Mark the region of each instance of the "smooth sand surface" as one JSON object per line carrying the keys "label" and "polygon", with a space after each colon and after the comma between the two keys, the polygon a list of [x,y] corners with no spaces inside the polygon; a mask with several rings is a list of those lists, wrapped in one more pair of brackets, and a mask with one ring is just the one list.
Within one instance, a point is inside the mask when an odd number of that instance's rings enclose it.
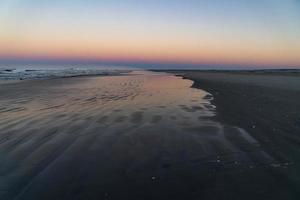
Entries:
{"label": "smooth sand surface", "polygon": [[214,97],[203,90],[191,88],[194,82],[164,73],[136,72],[126,76],[92,77],[45,80],[32,80],[1,85],[0,90],[0,199],[148,199],[291,199],[296,189],[287,187],[285,177],[278,176],[277,170],[289,170],[289,160],[282,159],[245,130],[238,126],[218,119],[216,113],[216,108],[211,102]]}
{"label": "smooth sand surface", "polygon": [[[242,72],[226,72],[218,71],[214,72],[204,71],[174,71],[173,73],[179,74],[188,79],[195,81],[193,87],[203,89],[211,93],[214,97],[213,104],[217,106],[217,112],[216,119],[221,122],[228,124],[233,124],[245,129],[252,136],[259,141],[263,149],[282,163],[290,165],[285,171],[281,168],[271,171],[266,171],[266,173],[273,173],[274,182],[267,185],[261,189],[268,189],[270,193],[274,194],[274,199],[280,199],[279,195],[284,193],[291,194],[290,199],[299,199],[300,195],[297,188],[300,188],[300,146],[300,73],[288,73],[277,71],[266,71],[262,72]],[[279,167],[285,164],[275,165]],[[257,180],[253,183],[258,184]]]}

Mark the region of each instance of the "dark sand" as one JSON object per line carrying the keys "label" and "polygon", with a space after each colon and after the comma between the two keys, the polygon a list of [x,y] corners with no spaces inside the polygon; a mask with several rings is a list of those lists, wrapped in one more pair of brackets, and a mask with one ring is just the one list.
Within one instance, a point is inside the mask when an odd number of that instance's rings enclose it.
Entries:
{"label": "dark sand", "polygon": [[241,173],[232,179],[243,184],[237,186],[236,192],[244,191],[244,194],[255,199],[261,199],[265,195],[266,199],[300,199],[300,73],[295,72],[273,71],[233,71],[229,72],[219,71],[170,71],[179,75],[194,81],[193,87],[200,88],[209,92],[214,96],[213,104],[217,106],[217,111],[216,120],[243,128],[261,144],[261,147],[279,162],[275,168],[249,171],[249,173]]}
{"label": "dark sand", "polygon": [[[288,90],[274,88],[272,94],[272,85],[267,89],[263,86],[248,86],[239,80],[235,84],[225,80],[219,85],[219,78],[209,79],[205,82],[199,82],[199,86],[211,92],[216,97],[213,101],[218,107],[211,105],[212,96],[200,89],[192,88],[193,82],[189,80],[163,73],[139,72],[140,74],[105,77],[86,77],[62,79],[20,81],[0,84],[0,199],[8,200],[13,199],[52,199],[128,199],[132,200],[149,199],[276,199],[297,199],[299,193],[297,184],[299,176],[297,171],[298,141],[297,133],[298,121],[288,122],[285,114],[294,119],[298,112],[296,108],[298,89]],[[219,91],[208,87],[212,80],[223,89]],[[199,73],[187,75],[200,78]],[[255,105],[251,99],[260,98]],[[269,107],[270,111],[258,111]],[[274,128],[278,133],[269,132]],[[249,95],[242,100],[243,94]],[[284,110],[289,108],[294,105],[294,109]]]}

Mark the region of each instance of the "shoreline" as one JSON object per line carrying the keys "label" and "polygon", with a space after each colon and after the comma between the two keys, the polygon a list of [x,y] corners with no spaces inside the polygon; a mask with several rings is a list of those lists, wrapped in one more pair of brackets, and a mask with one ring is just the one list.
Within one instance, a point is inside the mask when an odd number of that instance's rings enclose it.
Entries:
{"label": "shoreline", "polygon": [[[112,199],[140,199],[152,193],[156,199],[222,199],[230,197],[234,199],[299,199],[299,166],[297,160],[297,134],[293,134],[293,141],[289,141],[280,134],[266,142],[259,141],[253,135],[267,138],[274,133],[258,132],[262,125],[257,125],[254,131],[245,131],[236,119],[248,119],[240,122],[247,123],[255,113],[263,124],[275,124],[267,116],[256,113],[255,107],[249,110],[249,106],[254,105],[260,108],[259,104],[240,102],[241,93],[247,94],[247,99],[258,92],[257,87],[264,91],[266,96],[272,97],[272,90],[255,86],[252,92],[244,81],[245,77],[237,83],[234,77],[220,83],[220,76],[216,74],[182,73],[187,80],[165,73],[158,75],[145,72],[120,76],[85,78],[33,80],[10,84],[0,87],[0,113],[3,117],[0,121],[1,138],[0,151],[3,155],[1,171],[3,176],[0,182],[4,191],[0,196],[5,199],[56,199],[69,194],[69,198],[97,198],[106,193],[112,195]],[[297,93],[295,89],[283,94],[284,101]],[[206,91],[215,96],[212,102]],[[275,94],[280,95],[282,90],[275,89]],[[192,89],[191,87],[206,88],[205,90]],[[82,189],[82,183],[90,184]],[[227,79],[229,74],[220,74]],[[239,104],[239,111],[245,113],[236,113]],[[216,110],[210,103],[217,105]],[[281,113],[288,112],[280,109]],[[296,105],[291,102],[289,106]],[[280,145],[274,146],[279,141]]]}
{"label": "shoreline", "polygon": [[[272,132],[283,131],[296,134],[300,129],[300,117],[298,117],[296,111],[300,111],[300,88],[288,88],[286,85],[281,88],[275,87],[281,83],[274,84],[274,87],[270,85],[263,85],[266,80],[267,79],[261,80],[262,84],[258,82],[251,83],[251,81],[241,79],[240,73],[224,72],[211,72],[193,71],[191,74],[189,71],[181,70],[177,70],[173,72],[168,70],[176,76],[180,76],[184,79],[188,79],[194,82],[191,87],[204,90],[214,96],[212,102],[217,108],[217,113],[216,118],[224,122],[234,125],[239,125],[251,133],[255,134],[260,127],[262,128],[264,122],[269,122],[277,119],[280,124],[268,124],[276,126],[276,128],[264,127],[266,131]],[[229,76],[227,75],[236,76],[237,80],[220,79],[220,76]],[[243,116],[242,113],[249,113],[249,107],[255,114],[255,116]],[[283,115],[278,115],[272,116],[271,114],[280,112],[281,110]],[[261,79],[266,78],[262,76],[273,76],[275,75],[266,74],[262,75]],[[263,122],[259,122],[261,117],[264,117]],[[245,75],[244,72],[242,76],[252,76],[252,74]],[[278,127],[283,124],[287,125],[284,127]],[[277,105],[276,109],[269,109]],[[298,81],[300,85],[300,75]],[[278,98],[271,99],[276,96]],[[258,79],[252,80],[257,81]]]}
{"label": "shoreline", "polygon": [[[250,72],[244,72],[208,71],[193,71],[176,70],[172,71],[165,71],[195,82],[192,87],[204,90],[213,95],[212,104],[216,106],[216,120],[229,125],[237,126],[244,129],[260,143],[263,149],[279,161],[276,170],[276,175],[279,176],[294,189],[299,188],[300,184],[300,146],[300,115],[300,76],[290,75],[278,72],[254,74]],[[288,168],[288,170],[281,169],[279,167]]]}

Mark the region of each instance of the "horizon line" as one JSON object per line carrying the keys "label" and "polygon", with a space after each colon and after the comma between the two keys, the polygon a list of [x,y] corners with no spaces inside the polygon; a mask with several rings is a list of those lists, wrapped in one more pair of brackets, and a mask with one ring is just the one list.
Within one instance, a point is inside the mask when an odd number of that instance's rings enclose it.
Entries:
{"label": "horizon line", "polygon": [[160,69],[158,68],[167,69],[178,69],[181,67],[185,69],[198,69],[196,68],[203,69],[222,69],[226,68],[231,69],[300,69],[300,65],[294,64],[296,65],[292,65],[286,64],[288,65],[278,64],[267,64],[233,63],[211,62],[202,62],[196,63],[192,62],[160,61],[152,60],[154,61],[144,60],[146,61],[136,60],[116,60],[78,59],[39,59],[17,58],[0,58],[0,68],[2,64],[3,65],[89,65],[93,66],[100,65],[107,65],[120,66],[135,67],[149,69]]}

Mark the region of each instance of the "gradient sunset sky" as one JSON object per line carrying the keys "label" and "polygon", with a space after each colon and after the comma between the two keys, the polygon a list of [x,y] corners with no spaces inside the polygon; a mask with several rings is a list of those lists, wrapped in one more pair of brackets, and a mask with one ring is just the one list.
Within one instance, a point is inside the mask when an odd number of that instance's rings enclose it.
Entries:
{"label": "gradient sunset sky", "polygon": [[101,62],[125,64],[131,63],[163,65],[196,66],[211,65],[238,66],[300,67],[300,0],[295,0],[0,0],[0,63],[33,61],[46,62],[57,62],[64,61]]}

